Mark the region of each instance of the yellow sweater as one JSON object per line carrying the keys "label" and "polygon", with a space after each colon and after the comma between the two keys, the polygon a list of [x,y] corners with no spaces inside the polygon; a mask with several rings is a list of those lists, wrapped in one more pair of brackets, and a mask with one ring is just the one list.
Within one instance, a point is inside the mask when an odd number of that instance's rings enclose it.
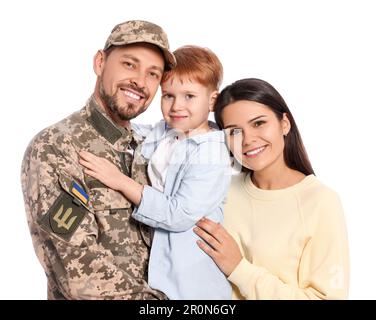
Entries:
{"label": "yellow sweater", "polygon": [[348,280],[349,276],[347,235],[341,203],[336,193],[318,181],[314,175],[307,176],[299,183],[291,187],[280,190],[262,190],[253,185],[249,175],[240,174],[234,177],[228,196],[228,201],[225,207],[225,227],[232,234],[239,245],[243,255],[243,259],[228,278],[233,285],[233,299],[346,299],[348,292]]}

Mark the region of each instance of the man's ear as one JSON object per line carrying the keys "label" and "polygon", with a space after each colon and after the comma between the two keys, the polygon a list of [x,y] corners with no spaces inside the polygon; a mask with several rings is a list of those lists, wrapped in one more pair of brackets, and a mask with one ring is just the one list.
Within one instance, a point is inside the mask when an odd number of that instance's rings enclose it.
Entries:
{"label": "man's ear", "polygon": [[95,55],[93,61],[93,67],[94,71],[97,76],[101,76],[102,73],[104,68],[105,60],[105,52],[102,50],[98,50],[98,51]]}
{"label": "man's ear", "polygon": [[209,99],[209,111],[212,112],[214,111],[214,105],[216,101],[219,94],[220,93],[216,90],[212,92]]}
{"label": "man's ear", "polygon": [[286,113],[284,113],[281,121],[283,135],[286,136],[289,132],[291,128],[291,124],[289,119]]}

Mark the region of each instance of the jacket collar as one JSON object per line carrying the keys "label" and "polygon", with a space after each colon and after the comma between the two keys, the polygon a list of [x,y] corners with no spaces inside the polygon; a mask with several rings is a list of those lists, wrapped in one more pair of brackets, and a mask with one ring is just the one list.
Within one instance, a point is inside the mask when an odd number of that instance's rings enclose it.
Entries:
{"label": "jacket collar", "polygon": [[124,148],[128,148],[132,141],[133,141],[137,144],[142,141],[142,137],[134,134],[133,130],[119,126],[113,121],[99,105],[93,94],[89,99],[84,109],[84,113],[86,114],[86,119],[100,135],[106,139],[113,147],[119,151],[124,151]]}

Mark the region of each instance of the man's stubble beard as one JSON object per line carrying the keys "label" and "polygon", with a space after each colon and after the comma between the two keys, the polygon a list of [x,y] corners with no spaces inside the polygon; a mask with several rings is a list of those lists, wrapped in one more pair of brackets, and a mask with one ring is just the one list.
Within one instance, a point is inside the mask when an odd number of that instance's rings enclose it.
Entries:
{"label": "man's stubble beard", "polygon": [[100,83],[99,89],[99,93],[100,97],[110,112],[116,117],[123,121],[128,121],[136,117],[142,113],[147,109],[146,105],[138,107],[140,109],[135,109],[137,108],[134,104],[128,103],[126,105],[120,106],[116,97],[116,93],[112,96],[107,94],[105,91],[102,83]]}

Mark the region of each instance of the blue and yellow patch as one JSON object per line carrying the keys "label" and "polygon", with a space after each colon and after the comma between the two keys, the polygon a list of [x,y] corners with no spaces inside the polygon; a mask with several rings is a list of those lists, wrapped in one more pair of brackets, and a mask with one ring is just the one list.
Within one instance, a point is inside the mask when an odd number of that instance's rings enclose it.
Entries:
{"label": "blue and yellow patch", "polygon": [[85,191],[75,182],[73,182],[71,189],[71,193],[76,197],[84,204],[86,205],[88,202],[89,197]]}

